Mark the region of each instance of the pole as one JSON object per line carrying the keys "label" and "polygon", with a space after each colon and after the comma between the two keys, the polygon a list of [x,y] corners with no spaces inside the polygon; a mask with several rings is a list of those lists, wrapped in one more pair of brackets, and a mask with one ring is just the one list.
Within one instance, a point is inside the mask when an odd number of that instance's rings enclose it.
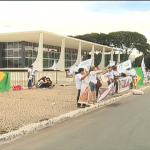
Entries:
{"label": "pole", "polygon": [[57,69],[56,71],[56,85],[57,83]]}

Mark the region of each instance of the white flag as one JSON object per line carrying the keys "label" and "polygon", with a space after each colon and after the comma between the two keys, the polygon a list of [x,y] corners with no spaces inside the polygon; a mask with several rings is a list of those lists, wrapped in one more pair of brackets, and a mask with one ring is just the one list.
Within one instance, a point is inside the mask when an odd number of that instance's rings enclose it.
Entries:
{"label": "white flag", "polygon": [[111,61],[110,59],[110,66],[114,66],[116,62],[115,61]]}
{"label": "white flag", "polygon": [[90,67],[91,66],[94,59],[92,58],[90,59],[88,59],[79,63],[78,66],[78,67],[82,66],[86,66]]}
{"label": "white flag", "polygon": [[122,63],[117,65],[117,69],[119,73],[121,73],[125,71],[127,69],[132,67],[131,60],[128,60]]}
{"label": "white flag", "polygon": [[56,61],[55,59],[52,67],[52,69],[56,70],[57,68],[56,67],[57,63],[56,65]]}
{"label": "white flag", "polygon": [[141,67],[143,68],[146,68],[144,61],[144,56],[141,63]]}

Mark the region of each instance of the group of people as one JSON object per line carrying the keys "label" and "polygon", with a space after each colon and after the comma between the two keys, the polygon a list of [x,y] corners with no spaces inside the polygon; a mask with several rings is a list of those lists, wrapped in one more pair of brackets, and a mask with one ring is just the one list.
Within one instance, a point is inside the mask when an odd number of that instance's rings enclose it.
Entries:
{"label": "group of people", "polygon": [[[52,82],[48,76],[48,75],[45,76],[39,79],[37,83],[34,85],[38,88],[47,88],[51,89],[56,85],[52,84]],[[33,86],[33,85],[35,82],[34,78],[35,74],[35,70],[33,69],[33,65],[30,65],[28,71],[28,89],[34,89]]]}
{"label": "group of people", "polygon": [[[81,89],[82,80],[83,80],[88,76],[89,78],[89,82],[90,91],[89,103],[91,104],[93,104],[98,101],[96,100],[98,95],[99,88],[102,86],[102,82],[101,75],[103,75],[105,74],[108,86],[112,83],[114,84],[115,89],[115,93],[118,93],[118,79],[119,77],[123,77],[128,76],[124,73],[122,73],[120,74],[117,70],[117,66],[113,66],[108,68],[109,69],[101,70],[100,70],[99,66],[92,66],[89,71],[85,71],[84,68],[79,68],[78,72],[76,73],[75,78],[76,87],[78,91],[77,98],[77,107],[82,108],[89,107],[90,105],[85,104],[81,105],[81,103],[78,103],[80,97]],[[132,82],[131,82],[130,86],[131,88],[133,87]],[[130,70],[130,68],[126,69],[129,70]]]}

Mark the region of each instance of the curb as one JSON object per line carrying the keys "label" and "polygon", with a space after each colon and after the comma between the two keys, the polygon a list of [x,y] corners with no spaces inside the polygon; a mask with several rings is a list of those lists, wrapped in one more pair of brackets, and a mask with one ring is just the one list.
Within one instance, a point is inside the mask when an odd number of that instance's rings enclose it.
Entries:
{"label": "curb", "polygon": [[[80,115],[85,113],[96,109],[113,103],[118,101],[122,99],[130,96],[133,95],[131,91],[126,94],[113,98],[108,99],[95,104],[96,105],[92,105],[89,107],[85,107],[87,108],[75,110],[61,115],[52,119],[46,120],[48,121],[44,121],[37,123],[30,124],[21,128],[18,130],[5,134],[1,135],[0,138],[0,145],[18,138],[26,134],[28,134],[53,125],[55,124],[69,119]],[[140,88],[139,90],[143,91],[149,88],[150,88],[150,86],[145,86],[147,87]]]}

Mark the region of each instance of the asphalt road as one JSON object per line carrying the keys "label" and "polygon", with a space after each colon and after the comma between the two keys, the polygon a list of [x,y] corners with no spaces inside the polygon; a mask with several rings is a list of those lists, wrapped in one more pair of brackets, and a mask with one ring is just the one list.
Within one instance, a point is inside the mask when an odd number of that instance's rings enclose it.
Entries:
{"label": "asphalt road", "polygon": [[63,122],[29,135],[24,136],[12,142],[0,146],[0,150],[150,150],[150,92],[146,91],[144,95],[140,96],[138,95],[130,97],[110,105],[96,110],[77,117]]}

